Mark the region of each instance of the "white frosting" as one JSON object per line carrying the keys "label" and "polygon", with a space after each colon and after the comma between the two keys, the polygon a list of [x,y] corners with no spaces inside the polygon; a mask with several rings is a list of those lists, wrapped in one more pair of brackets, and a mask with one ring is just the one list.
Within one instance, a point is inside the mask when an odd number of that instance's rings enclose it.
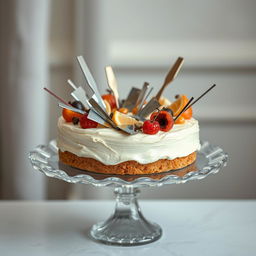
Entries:
{"label": "white frosting", "polygon": [[57,145],[62,152],[67,151],[81,157],[87,157],[95,159],[107,165],[113,165],[125,161],[134,160],[142,164],[154,162],[160,159],[174,159],[178,157],[186,156],[195,151],[200,149],[199,134],[199,128],[198,121],[192,118],[181,125],[176,125],[168,132],[161,132],[161,131],[154,135],[148,135],[140,132],[135,135],[127,135],[110,128],[99,128],[83,129],[70,123],[67,123],[61,116],[58,121],[58,134]]}

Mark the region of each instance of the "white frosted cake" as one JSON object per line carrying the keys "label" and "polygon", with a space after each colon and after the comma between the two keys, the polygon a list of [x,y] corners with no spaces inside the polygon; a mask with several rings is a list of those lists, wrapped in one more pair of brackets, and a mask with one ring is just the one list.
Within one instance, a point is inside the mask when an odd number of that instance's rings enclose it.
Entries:
{"label": "white frosted cake", "polygon": [[199,128],[198,121],[193,118],[186,120],[184,124],[174,124],[173,128],[167,132],[159,131],[157,134],[151,135],[140,133],[133,135],[129,135],[122,133],[110,128],[97,128],[83,129],[78,125],[68,122],[61,116],[58,121],[58,137],[57,144],[59,149],[59,153],[61,161],[72,166],[82,169],[95,172],[117,174],[133,174],[156,173],[163,172],[184,167],[194,162],[196,158],[196,151],[200,149],[199,134]]}
{"label": "white frosted cake", "polygon": [[109,87],[108,94],[101,95],[90,71],[82,56],[77,56],[78,61],[86,81],[82,87],[77,87],[72,81],[67,80],[74,90],[71,94],[75,101],[68,103],[47,89],[47,91],[60,101],[59,106],[63,108],[62,115],[58,121],[58,131],[57,144],[59,151],[59,160],[63,163],[82,170],[99,173],[125,175],[150,174],[159,174],[173,170],[177,170],[190,165],[195,162],[200,145],[199,134],[199,125],[197,120],[193,118],[192,106],[215,86],[214,84],[196,99],[190,98],[183,94],[176,95],[172,103],[168,98],[162,96],[164,90],[168,84],[172,82],[177,75],[183,62],[183,58],[179,57],[166,75],[164,82],[155,95],[149,96],[153,88],[146,81],[141,88],[132,87],[127,98],[121,99],[118,92],[117,82],[111,67],[107,66],[105,70]]}

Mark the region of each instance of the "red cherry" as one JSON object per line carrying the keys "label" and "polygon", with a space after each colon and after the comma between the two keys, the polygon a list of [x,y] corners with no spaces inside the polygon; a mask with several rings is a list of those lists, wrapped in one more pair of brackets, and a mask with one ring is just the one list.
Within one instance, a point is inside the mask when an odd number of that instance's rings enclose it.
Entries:
{"label": "red cherry", "polygon": [[159,112],[155,112],[151,115],[150,120],[154,120],[158,122],[160,126],[160,130],[166,132],[167,132],[172,129],[173,125],[174,125],[174,121],[172,116],[169,112],[165,111],[161,111]]}
{"label": "red cherry", "polygon": [[111,107],[111,109],[117,108],[116,101],[114,95],[110,94],[104,94],[106,95],[102,95],[102,99],[108,101]]}
{"label": "red cherry", "polygon": [[96,128],[98,125],[98,123],[92,120],[88,119],[88,115],[86,112],[84,115],[83,114],[81,118],[80,116],[80,125],[83,129],[90,128]]}
{"label": "red cherry", "polygon": [[153,121],[147,120],[145,121],[144,122],[142,128],[143,133],[152,135],[158,133],[160,129],[160,126],[158,122],[157,121]]}

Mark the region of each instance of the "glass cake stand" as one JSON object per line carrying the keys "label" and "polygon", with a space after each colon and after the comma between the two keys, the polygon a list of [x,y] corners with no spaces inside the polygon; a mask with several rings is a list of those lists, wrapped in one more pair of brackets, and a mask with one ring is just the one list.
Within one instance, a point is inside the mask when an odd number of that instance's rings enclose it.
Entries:
{"label": "glass cake stand", "polygon": [[116,206],[113,215],[103,222],[93,225],[90,232],[91,237],[100,242],[107,244],[129,246],[145,244],[158,240],[162,234],[162,229],[158,224],[152,223],[145,219],[138,204],[137,197],[140,187],[157,187],[168,184],[181,184],[193,180],[197,180],[205,178],[210,174],[216,174],[222,167],[226,165],[228,156],[220,147],[214,146],[207,142],[202,142],[200,151],[198,152],[196,162],[188,167],[159,174],[143,175],[108,175],[89,172],[70,167],[59,162],[58,157],[58,150],[55,139],[47,145],[40,145],[29,153],[29,158],[34,168],[40,171],[49,177],[57,178],[70,183],[76,183],[91,184],[98,187],[106,186],[110,187],[114,187],[114,191],[116,196]]}

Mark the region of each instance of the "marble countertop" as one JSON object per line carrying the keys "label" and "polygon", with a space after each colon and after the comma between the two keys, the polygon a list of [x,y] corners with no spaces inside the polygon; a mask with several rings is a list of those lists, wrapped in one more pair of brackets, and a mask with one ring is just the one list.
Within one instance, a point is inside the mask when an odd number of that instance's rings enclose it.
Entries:
{"label": "marble countertop", "polygon": [[88,235],[90,227],[97,222],[104,220],[112,213],[114,206],[114,201],[40,201],[36,202],[30,201],[0,201],[0,255],[31,255],[35,256],[40,255],[62,256],[77,255],[117,255],[121,256],[125,255],[157,255],[161,256],[170,255],[176,256],[191,255],[215,255],[249,256],[256,255],[256,201],[230,201],[180,200],[160,201],[151,201],[140,201],[140,205],[146,218],[161,225],[163,232],[162,238],[154,243],[135,247],[122,247],[105,245],[92,241]]}

